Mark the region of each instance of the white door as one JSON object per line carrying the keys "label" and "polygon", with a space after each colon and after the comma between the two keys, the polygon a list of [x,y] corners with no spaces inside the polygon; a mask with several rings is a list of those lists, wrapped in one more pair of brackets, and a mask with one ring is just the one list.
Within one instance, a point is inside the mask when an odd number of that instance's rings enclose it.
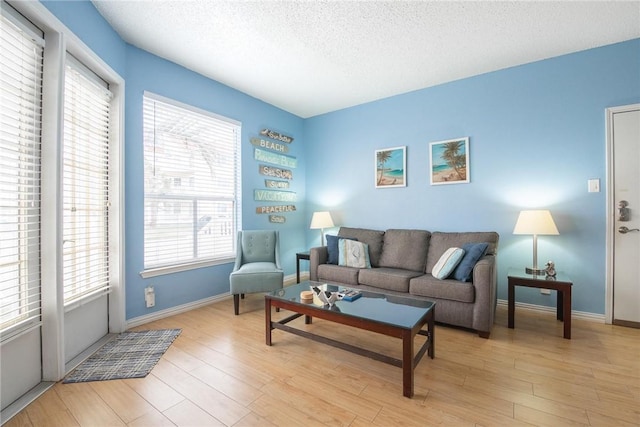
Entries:
{"label": "white door", "polygon": [[610,260],[613,267],[609,285],[611,298],[610,321],[615,324],[640,328],[640,162],[640,105],[628,106],[608,109],[607,120],[610,156],[610,167],[612,179],[609,202],[613,204],[611,211],[612,219],[609,223],[612,227],[609,231],[613,244]]}
{"label": "white door", "polygon": [[62,167],[62,228],[63,232],[62,253],[62,268],[63,278],[65,364],[70,362],[107,334],[109,330],[108,312],[110,279],[110,241],[109,237],[110,175],[111,145],[109,131],[112,95],[106,82],[68,53],[65,62]]}

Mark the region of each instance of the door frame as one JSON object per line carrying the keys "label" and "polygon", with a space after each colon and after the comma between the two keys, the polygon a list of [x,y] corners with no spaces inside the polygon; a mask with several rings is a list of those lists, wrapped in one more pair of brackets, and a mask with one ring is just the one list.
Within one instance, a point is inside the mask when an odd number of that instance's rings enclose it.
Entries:
{"label": "door frame", "polygon": [[[50,105],[43,116],[43,137],[60,144],[61,136],[61,101],[63,84],[62,80],[65,52],[69,52],[109,82],[112,95],[112,158],[117,160],[111,164],[110,178],[113,184],[114,196],[111,202],[110,229],[110,257],[112,264],[111,281],[108,306],[108,333],[122,333],[126,328],[124,265],[125,256],[124,219],[125,194],[124,189],[124,112],[125,80],[40,2],[11,2],[13,7],[31,20],[45,32],[46,47],[50,51],[45,60],[43,79],[47,79],[47,93],[43,93],[43,106]],[[42,380],[47,381],[59,381],[66,373],[64,350],[64,319],[65,309],[62,297],[61,277],[62,267],[61,247],[62,237],[61,198],[56,186],[60,178],[58,151],[48,151],[52,144],[43,149],[43,186],[51,185],[48,192],[57,196],[42,198],[42,210],[48,213],[43,216],[43,223],[47,222],[46,230],[41,236],[41,248],[54,255],[41,265],[43,278],[42,291]]]}
{"label": "door frame", "polygon": [[612,324],[613,320],[613,301],[614,249],[615,227],[615,217],[616,213],[614,195],[614,172],[613,133],[613,118],[615,114],[633,111],[640,110],[640,104],[631,104],[627,105],[607,108],[605,110],[606,136],[606,176],[607,180],[606,187],[606,280],[605,303],[605,324]]}

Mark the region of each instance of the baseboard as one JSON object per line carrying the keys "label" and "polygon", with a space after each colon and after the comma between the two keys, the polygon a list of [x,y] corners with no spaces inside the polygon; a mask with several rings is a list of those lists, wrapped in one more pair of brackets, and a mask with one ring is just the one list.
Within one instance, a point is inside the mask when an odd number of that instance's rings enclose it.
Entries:
{"label": "baseboard", "polygon": [[0,412],[0,424],[6,424],[8,421],[34,401],[55,384],[55,382],[43,381],[23,395]]}
{"label": "baseboard", "polygon": [[[571,312],[572,318],[585,320],[592,321],[600,323],[605,323],[605,314],[600,314],[585,312],[572,310]],[[540,312],[551,313],[556,313],[556,308],[554,307],[543,306],[531,304],[516,302],[515,305],[517,308]],[[497,301],[498,306],[508,307],[508,301],[499,299]]]}
{"label": "baseboard", "polygon": [[[174,315],[185,312],[204,306],[230,298],[231,298],[231,294],[227,292],[222,294],[221,294],[185,304],[158,311],[152,313],[127,320],[126,325],[126,329],[136,327],[147,323],[165,318]],[[284,276],[284,285],[288,286],[296,283],[296,274]],[[308,280],[309,275],[307,271],[306,275],[301,273],[301,280]]]}
{"label": "baseboard", "polygon": [[185,304],[158,311],[152,313],[127,320],[126,325],[127,329],[145,324],[154,321],[202,307],[220,301],[230,298],[232,296],[227,292],[222,294],[206,298]]}
{"label": "baseboard", "polygon": [[[284,285],[287,286],[292,285],[297,283],[297,279],[296,274],[292,274],[292,275],[285,276],[284,281]],[[310,275],[308,271],[307,272],[301,271],[300,274],[300,280],[301,282],[310,280]]]}

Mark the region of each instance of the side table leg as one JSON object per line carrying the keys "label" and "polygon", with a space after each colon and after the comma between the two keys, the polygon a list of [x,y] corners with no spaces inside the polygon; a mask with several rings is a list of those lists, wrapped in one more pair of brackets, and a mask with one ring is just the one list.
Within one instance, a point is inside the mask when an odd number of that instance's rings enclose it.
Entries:
{"label": "side table leg", "polygon": [[563,302],[564,298],[564,294],[565,292],[561,290],[557,290],[557,320],[563,321],[564,319],[564,304]]}
{"label": "side table leg", "polygon": [[565,294],[563,298],[564,331],[564,339],[571,339],[571,286],[562,294]]}
{"label": "side table leg", "polygon": [[508,328],[514,328],[514,324],[515,302],[515,285],[509,279],[508,286]]}

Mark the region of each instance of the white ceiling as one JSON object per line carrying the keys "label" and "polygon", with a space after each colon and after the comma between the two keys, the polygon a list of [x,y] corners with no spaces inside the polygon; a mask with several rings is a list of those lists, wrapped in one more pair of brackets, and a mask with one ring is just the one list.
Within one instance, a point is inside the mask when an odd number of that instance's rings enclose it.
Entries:
{"label": "white ceiling", "polygon": [[138,1],[92,0],[97,9],[126,42],[304,118],[467,77],[582,50],[640,37],[640,1],[586,1],[517,2],[471,1],[292,1],[152,0]]}

